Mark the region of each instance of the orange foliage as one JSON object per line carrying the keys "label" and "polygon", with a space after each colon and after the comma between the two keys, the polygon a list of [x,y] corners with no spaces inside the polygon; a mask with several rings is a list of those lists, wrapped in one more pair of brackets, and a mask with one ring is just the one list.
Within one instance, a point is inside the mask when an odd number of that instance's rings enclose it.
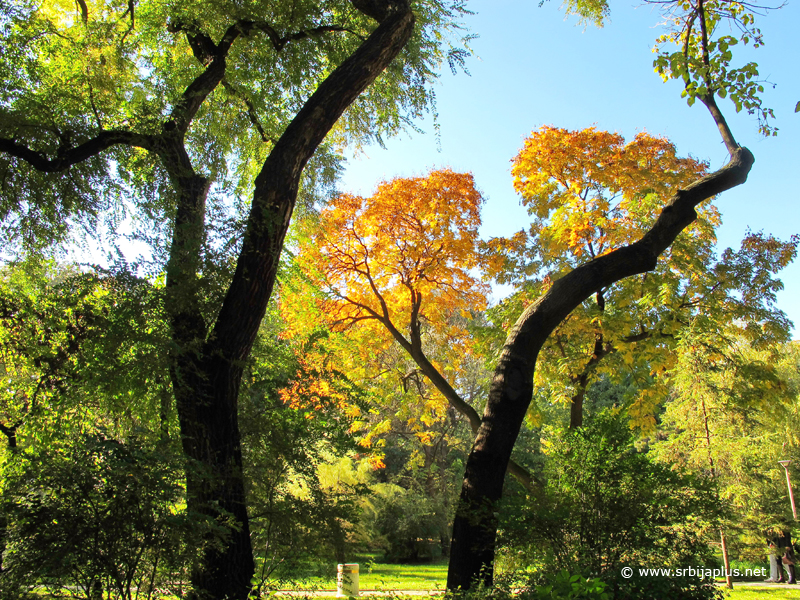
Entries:
{"label": "orange foliage", "polygon": [[386,339],[389,325],[406,335],[415,322],[455,339],[463,337],[459,316],[469,311],[484,309],[488,287],[470,274],[470,270],[478,266],[477,242],[482,200],[471,175],[444,169],[431,172],[427,177],[399,178],[381,184],[370,198],[346,194],[337,197],[321,212],[319,222],[308,228],[300,245],[298,261],[313,284],[325,292],[315,300],[330,326],[342,330],[358,322],[371,320],[377,335]]}
{"label": "orange foliage", "polygon": [[320,354],[306,353],[298,358],[298,374],[287,386],[279,391],[279,395],[282,401],[293,409],[316,411],[331,409],[337,410],[349,418],[359,417],[361,411],[358,407],[350,403],[348,390],[344,389],[330,365],[326,364]]}
{"label": "orange foliage", "polygon": [[706,164],[693,158],[677,158],[675,147],[666,139],[639,132],[627,145],[621,135],[591,128],[575,131],[547,126],[533,132],[518,155],[513,160],[512,172],[515,188],[522,196],[523,202],[535,220],[530,232],[545,255],[569,253],[575,258],[598,256],[637,239],[650,227],[670,194],[706,173]]}

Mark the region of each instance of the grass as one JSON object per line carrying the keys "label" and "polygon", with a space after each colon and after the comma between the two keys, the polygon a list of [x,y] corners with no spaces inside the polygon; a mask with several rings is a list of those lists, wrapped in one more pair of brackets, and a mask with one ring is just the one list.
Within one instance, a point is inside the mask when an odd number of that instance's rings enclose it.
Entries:
{"label": "grass", "polygon": [[398,564],[374,564],[371,569],[367,569],[360,574],[360,589],[437,590],[444,589],[447,575],[447,562],[441,562],[437,564],[404,565]]}
{"label": "grass", "polygon": [[[360,590],[413,590],[434,591],[444,589],[447,575],[447,562],[416,564],[394,564],[370,563],[365,556],[360,562],[359,583]],[[296,585],[294,589],[311,590],[336,590],[336,584],[335,573],[329,578],[315,577],[306,579]]]}
{"label": "grass", "polygon": [[[430,591],[443,590],[446,582],[447,562],[410,565],[406,564],[393,564],[371,563],[370,559],[374,560],[375,556],[360,556],[355,559],[360,563],[359,584],[360,590],[397,591],[409,590]],[[785,600],[800,599],[800,585],[795,589],[766,585],[760,586],[744,586],[735,582],[733,591],[727,592],[726,600]],[[336,579],[333,575],[329,578],[315,577],[297,583],[294,589],[309,590],[332,591],[336,589]]]}
{"label": "grass", "polygon": [[753,587],[747,587],[739,586],[738,588],[734,582],[734,590],[730,591],[726,596],[726,600],[787,600],[796,599],[800,600],[800,589],[793,589],[778,587],[763,586]]}

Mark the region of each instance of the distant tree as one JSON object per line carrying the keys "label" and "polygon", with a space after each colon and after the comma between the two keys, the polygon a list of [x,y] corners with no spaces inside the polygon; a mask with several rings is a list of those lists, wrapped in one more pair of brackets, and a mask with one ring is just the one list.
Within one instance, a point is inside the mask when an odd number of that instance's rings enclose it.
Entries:
{"label": "distant tree", "polygon": [[798,455],[798,439],[795,433],[797,413],[797,387],[791,382],[797,365],[797,350],[792,343],[754,348],[740,332],[731,329],[729,336],[730,344],[723,346],[711,344],[704,334],[687,335],[678,348],[678,364],[671,385],[671,396],[661,420],[659,440],[653,445],[654,455],[663,463],[678,466],[712,478],[716,483],[720,503],[729,515],[721,531],[724,554],[729,545],[727,533],[734,532],[733,543],[749,545],[748,551],[761,555],[764,549],[764,531],[785,529],[791,520],[784,473],[776,461]]}

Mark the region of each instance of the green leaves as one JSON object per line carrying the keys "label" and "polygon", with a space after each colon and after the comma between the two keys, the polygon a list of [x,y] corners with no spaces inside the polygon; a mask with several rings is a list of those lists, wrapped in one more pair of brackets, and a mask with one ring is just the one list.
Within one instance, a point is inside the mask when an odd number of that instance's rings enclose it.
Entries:
{"label": "green leaves", "polygon": [[[34,6],[23,0],[4,5],[0,41],[9,51],[0,55],[0,73],[5,83],[0,95],[0,174],[0,218],[4,223],[4,248],[22,253],[66,241],[76,226],[95,233],[102,215],[127,209],[145,220],[170,221],[174,199],[165,188],[176,186],[175,156],[153,140],[173,127],[172,119],[199,97],[202,102],[183,141],[194,169],[212,180],[216,194],[251,196],[254,177],[280,135],[324,78],[343,62],[376,27],[376,22],[353,7],[349,0],[238,3],[221,0],[210,2],[150,0],[133,5],[120,0],[90,2],[85,20],[72,2],[49,0]],[[338,150],[348,144],[362,144],[396,133],[433,105],[432,85],[444,60],[454,67],[462,64],[468,51],[460,20],[467,12],[463,2],[415,2],[416,27],[411,42],[375,83],[348,109],[327,140]],[[14,143],[48,158],[59,157],[109,131],[121,131],[129,136],[114,143],[145,147],[153,155],[149,161],[132,160],[129,150],[107,148],[55,173],[40,173],[10,150]],[[225,60],[223,80],[201,91],[210,60],[230,32],[238,32]],[[162,196],[162,210],[156,215],[146,209],[152,191]],[[165,173],[156,163],[172,164]],[[115,222],[107,228],[116,235]]]}
{"label": "green leaves", "polygon": [[[654,50],[657,54],[653,64],[656,72],[665,80],[676,79],[684,82],[683,96],[691,107],[697,98],[707,102],[715,95],[721,98],[730,98],[738,112],[744,110],[757,117],[760,132],[765,135],[775,135],[778,130],[769,123],[774,117],[773,109],[763,106],[761,95],[764,91],[763,80],[759,79],[758,64],[751,62],[737,68],[732,68],[733,54],[731,49],[741,42],[746,45],[751,43],[755,49],[763,44],[762,33],[754,26],[755,16],[745,5],[714,0],[707,1],[692,0],[682,2],[674,1],[662,5],[670,32],[657,38]],[[731,25],[730,30],[738,32],[738,36],[730,35],[715,36],[723,25]],[[666,49],[674,45],[679,49],[670,51]]]}
{"label": "green leaves", "polygon": [[[168,347],[160,293],[147,282],[122,272],[99,275],[45,263],[5,268],[0,279],[0,349],[2,365],[0,376],[0,421],[7,426],[18,425],[21,444],[63,433],[74,427],[106,427],[105,414],[116,411],[129,416],[116,419],[117,426],[138,428],[142,435],[159,436],[169,414],[163,414],[162,397],[167,392],[169,376],[163,355]],[[85,421],[79,422],[65,416],[81,413]],[[39,419],[31,426],[26,426],[31,418]]]}

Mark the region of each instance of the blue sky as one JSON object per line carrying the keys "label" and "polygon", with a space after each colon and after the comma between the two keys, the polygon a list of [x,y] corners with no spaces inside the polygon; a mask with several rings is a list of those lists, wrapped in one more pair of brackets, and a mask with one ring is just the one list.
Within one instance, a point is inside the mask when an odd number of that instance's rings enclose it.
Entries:
{"label": "blue sky", "polygon": [[[484,237],[510,234],[529,223],[511,184],[510,162],[531,130],[545,124],[574,129],[592,126],[620,133],[628,140],[639,131],[670,137],[680,154],[707,160],[714,169],[726,163],[727,154],[710,115],[699,103],[690,108],[680,96],[681,86],[676,82],[663,83],[653,70],[652,44],[661,31],[658,25],[662,19],[656,7],[640,4],[612,3],[610,20],[603,29],[579,25],[573,17],[566,20],[557,3],[549,2],[540,7],[535,0],[469,0],[468,7],[477,13],[466,21],[469,28],[480,37],[471,43],[476,55],[466,63],[471,75],[445,73],[437,90],[441,151],[437,150],[432,118],[420,124],[427,134],[406,134],[386,142],[387,148],[369,147],[351,160],[340,186],[341,190],[368,195],[382,179],[423,174],[431,168],[444,166],[472,172],[487,201],[483,211]],[[775,109],[778,137],[765,139],[758,134],[756,119],[744,113],[736,114],[730,101],[719,101],[738,142],[753,151],[756,161],[747,183],[722,195],[717,201],[724,220],[718,236],[720,249],[737,246],[748,228],[786,238],[800,231],[798,184],[800,180],[800,115],[793,112],[800,97],[800,2],[793,2],[759,20],[766,44],[758,49],[735,47],[734,66],[752,60],[759,63],[761,77],[776,85],[765,90],[765,105]],[[800,260],[781,273],[786,289],[778,296],[778,304],[800,328]]]}

